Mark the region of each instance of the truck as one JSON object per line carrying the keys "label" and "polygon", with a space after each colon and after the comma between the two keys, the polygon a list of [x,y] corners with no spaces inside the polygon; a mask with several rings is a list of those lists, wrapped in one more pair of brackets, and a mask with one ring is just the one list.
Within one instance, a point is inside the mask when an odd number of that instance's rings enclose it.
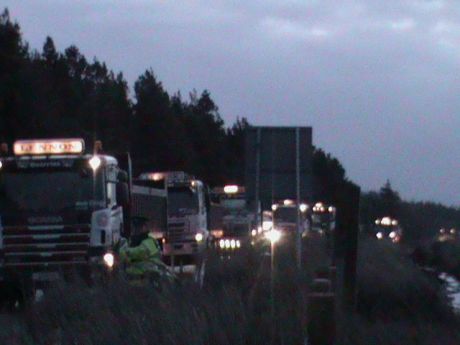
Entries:
{"label": "truck", "polygon": [[255,215],[247,201],[245,195],[245,190],[244,186],[232,185],[227,185],[223,187],[217,187],[212,190],[211,219],[211,235],[213,247],[219,251],[228,253],[233,252],[250,243],[251,233],[255,228]]}
{"label": "truck", "polygon": [[310,228],[310,223],[308,217],[308,212],[309,208],[308,204],[304,203],[297,204],[294,200],[286,199],[282,201],[272,204],[273,224],[273,229],[280,233],[284,237],[293,237],[297,232],[297,217],[300,216],[300,232],[303,237],[307,235]]}
{"label": "truck", "polygon": [[155,181],[147,179],[134,179],[131,190],[132,198],[131,214],[132,222],[135,223],[137,219],[144,223],[150,233],[159,241],[159,245],[162,247],[167,231],[167,196],[165,188],[160,188]]}
{"label": "truck", "polygon": [[151,181],[152,185],[155,185],[164,190],[166,198],[166,230],[161,239],[163,247],[163,254],[165,261],[173,266],[177,264],[181,264],[196,263],[202,256],[209,245],[210,238],[208,224],[210,199],[207,188],[203,182],[182,171],[170,171],[168,172],[150,172],[142,173],[139,177],[139,181]]}
{"label": "truck", "polygon": [[401,241],[403,233],[402,227],[400,225],[398,220],[389,216],[384,216],[384,217],[376,219],[374,223],[374,231],[375,235],[378,240],[385,240],[387,239],[394,243],[398,243]]}
{"label": "truck", "polygon": [[13,155],[9,154],[7,144],[1,144],[2,154],[0,158],[0,289],[10,291],[22,288],[34,288],[79,273],[86,280],[91,281],[98,276],[108,274],[114,269],[117,263],[113,249],[126,233],[124,210],[129,208],[129,182],[128,173],[120,168],[117,159],[113,156],[98,153],[98,142],[90,153],[86,153],[84,139],[75,138],[54,139],[20,140],[13,143]]}
{"label": "truck", "polygon": [[312,208],[311,217],[311,229],[313,233],[317,233],[326,236],[327,238],[331,237],[331,236],[335,228],[336,208],[331,205],[327,205],[322,202],[316,202]]}

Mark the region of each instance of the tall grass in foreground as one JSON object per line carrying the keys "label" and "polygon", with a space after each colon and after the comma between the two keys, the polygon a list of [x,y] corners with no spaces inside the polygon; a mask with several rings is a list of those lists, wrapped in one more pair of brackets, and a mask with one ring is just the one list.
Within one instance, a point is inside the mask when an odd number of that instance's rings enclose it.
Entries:
{"label": "tall grass in foreground", "polygon": [[[156,291],[151,287],[137,288],[120,279],[106,285],[89,288],[78,285],[62,285],[50,290],[42,301],[23,314],[0,318],[0,344],[74,344],[85,345],[164,344],[168,345],[185,344],[214,344],[225,345],[270,344],[273,336],[274,344],[304,344],[306,325],[308,287],[316,268],[328,265],[321,240],[307,240],[304,247],[304,268],[299,274],[294,267],[293,247],[286,244],[277,249],[275,257],[274,299],[271,298],[270,287],[271,276],[270,261],[266,248],[253,251],[245,251],[230,260],[211,255],[208,261],[207,276],[203,290],[186,280],[180,285]],[[370,240],[360,242],[358,313],[338,313],[340,344],[460,344],[459,323],[450,310],[437,282],[422,273],[393,246]]]}

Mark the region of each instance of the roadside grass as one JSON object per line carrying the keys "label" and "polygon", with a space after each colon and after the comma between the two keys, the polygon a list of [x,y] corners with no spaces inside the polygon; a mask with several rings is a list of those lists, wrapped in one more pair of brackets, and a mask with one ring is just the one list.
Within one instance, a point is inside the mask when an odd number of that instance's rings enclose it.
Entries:
{"label": "roadside grass", "polygon": [[[306,335],[307,299],[308,289],[316,269],[329,265],[322,239],[309,239],[304,244],[303,258],[304,268],[300,273],[295,269],[294,247],[286,242],[275,249],[273,289],[275,299],[271,298],[271,277],[269,247],[245,250],[230,260],[214,253],[209,256],[204,287],[200,289],[190,280],[184,280],[180,285],[156,290],[152,287],[133,287],[121,278],[107,284],[89,288],[77,284],[57,286],[46,293],[44,299],[23,313],[5,316],[0,319],[0,344],[23,345],[66,344],[92,345],[163,344],[168,345],[185,344],[194,345],[303,344]],[[392,344],[404,345],[415,344],[460,344],[459,324],[437,282],[423,273],[393,245],[366,239],[360,241],[358,292],[358,311],[354,313],[338,313],[339,344],[349,345]]]}
{"label": "roadside grass", "polygon": [[460,322],[449,305],[449,301],[436,278],[421,271],[403,251],[401,247],[392,244],[363,237],[360,241],[358,273],[357,313],[339,313],[339,325],[341,336],[341,344],[376,344],[395,345],[410,344],[431,345],[438,344],[449,345],[460,344]]}

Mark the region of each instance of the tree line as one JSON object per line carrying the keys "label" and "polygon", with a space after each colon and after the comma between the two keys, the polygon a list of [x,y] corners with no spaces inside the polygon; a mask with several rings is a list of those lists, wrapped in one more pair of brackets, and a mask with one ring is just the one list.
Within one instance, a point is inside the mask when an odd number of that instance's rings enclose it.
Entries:
{"label": "tree line", "polygon": [[[61,52],[57,51],[52,38],[47,36],[41,51],[32,50],[24,40],[18,23],[13,21],[6,9],[0,16],[0,141],[10,143],[19,138],[64,137],[82,137],[91,144],[95,139],[101,140],[107,152],[131,152],[136,173],[154,168],[158,170],[183,170],[194,174],[213,186],[228,182],[244,184],[244,131],[250,125],[246,118],[239,118],[228,128],[220,115],[218,108],[207,89],[200,93],[194,90],[185,98],[178,92],[172,95],[167,92],[152,70],[148,68],[135,82],[131,99],[127,82],[122,73],[115,73],[95,57],[91,62],[73,45]],[[332,190],[345,180],[345,171],[337,160],[319,149],[315,149],[314,157],[315,173],[322,187],[316,189],[316,197],[328,200]]]}
{"label": "tree line", "polygon": [[32,50],[23,39],[18,23],[12,21],[7,9],[0,16],[0,141],[10,143],[19,138],[64,137],[82,137],[91,144],[95,139],[101,140],[107,152],[131,152],[136,173],[154,167],[159,170],[184,170],[196,174],[213,185],[228,182],[241,182],[244,173],[243,144],[244,130],[249,124],[245,118],[238,119],[230,127],[226,127],[208,90],[199,93],[193,90],[186,98],[178,92],[170,96],[151,69],[147,70],[135,81],[131,100],[127,82],[122,73],[115,73],[96,58],[90,61],[73,45],[61,52],[57,51],[52,38],[46,37],[42,51]]}
{"label": "tree line", "polygon": [[[11,143],[18,138],[71,137],[82,137],[90,144],[96,139],[103,141],[104,149],[110,152],[131,152],[135,173],[152,169],[159,170],[182,170],[190,172],[213,186],[229,183],[244,184],[244,131],[250,124],[245,117],[239,118],[230,126],[226,126],[209,91],[198,92],[194,90],[184,97],[178,92],[171,95],[167,92],[152,70],[148,69],[136,80],[130,97],[128,84],[122,73],[115,73],[95,57],[91,62],[73,44],[62,52],[58,52],[51,37],[47,37],[41,51],[31,49],[22,36],[19,24],[11,19],[7,9],[0,16],[0,142]],[[404,201],[387,185],[378,192],[363,193],[361,200],[361,224],[367,225],[372,223],[376,217],[388,215],[400,218],[410,237],[427,234],[442,226],[458,226],[460,222],[460,210],[436,204]],[[351,184],[341,163],[336,158],[316,147],[313,154],[313,200],[334,204],[345,185]]]}

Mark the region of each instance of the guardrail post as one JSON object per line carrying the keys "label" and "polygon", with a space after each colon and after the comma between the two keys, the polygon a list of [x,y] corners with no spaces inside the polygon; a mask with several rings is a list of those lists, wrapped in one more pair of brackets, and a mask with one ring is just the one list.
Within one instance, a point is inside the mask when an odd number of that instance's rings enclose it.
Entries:
{"label": "guardrail post", "polygon": [[327,279],[315,279],[311,287],[312,292],[308,294],[308,324],[307,322],[308,345],[332,345],[335,343],[336,333],[335,305],[335,294],[331,292],[331,281]]}

